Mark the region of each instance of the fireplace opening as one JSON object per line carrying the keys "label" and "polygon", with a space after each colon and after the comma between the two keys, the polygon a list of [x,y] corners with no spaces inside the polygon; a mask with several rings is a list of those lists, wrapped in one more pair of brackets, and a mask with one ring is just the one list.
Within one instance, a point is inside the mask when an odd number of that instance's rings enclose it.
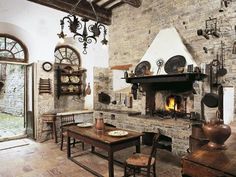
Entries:
{"label": "fireplace opening", "polygon": [[157,91],[155,95],[155,109],[153,113],[153,116],[157,116],[157,117],[166,119],[170,118],[174,118],[175,119],[180,118],[189,119],[190,117],[190,113],[193,112],[193,108],[194,104],[193,99],[194,98],[192,92],[174,93],[175,92],[165,91]]}
{"label": "fireplace opening", "polygon": [[181,96],[177,95],[169,95],[166,99],[165,106],[165,110],[168,111],[175,111],[180,112],[181,110],[181,106],[182,100]]}
{"label": "fireplace opening", "polygon": [[[162,149],[163,149],[167,150],[171,152],[172,150],[172,138],[169,137],[161,134],[158,139],[158,141],[157,148]],[[155,133],[151,132],[143,132],[144,135],[142,137],[142,143],[143,145],[152,146],[153,136],[154,138]]]}

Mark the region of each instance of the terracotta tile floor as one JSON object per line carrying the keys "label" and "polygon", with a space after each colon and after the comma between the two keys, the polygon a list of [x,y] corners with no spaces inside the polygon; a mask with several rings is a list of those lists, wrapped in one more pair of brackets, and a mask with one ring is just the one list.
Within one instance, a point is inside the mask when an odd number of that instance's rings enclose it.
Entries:
{"label": "terracotta tile floor", "polygon": [[[27,139],[23,139],[24,143],[23,142],[24,146],[4,150],[0,150],[0,177],[93,177],[93,175],[85,170],[81,168],[71,161],[67,159],[66,154],[66,150],[60,151],[59,149],[59,145],[54,143],[52,139],[43,143],[38,143],[34,141]],[[159,177],[181,177],[181,171],[180,158],[173,155],[169,152],[164,150],[158,150],[157,157],[157,173]],[[87,153],[87,154],[79,157],[80,161],[81,161],[103,175],[104,176],[108,176],[107,171],[107,161],[91,153]],[[115,153],[115,159],[122,161],[134,152],[134,148],[130,148]],[[115,166],[115,177],[123,177],[123,170],[120,166]],[[146,146],[142,146],[141,152],[145,153],[149,153],[150,147]],[[236,133],[236,122],[232,122],[231,127],[232,131]],[[73,153],[77,154],[80,148],[79,143],[76,148],[73,148]],[[89,146],[85,147],[89,149]],[[144,175],[138,175],[141,176],[146,176]]]}
{"label": "terracotta tile floor", "polygon": [[[52,139],[43,143],[38,143],[28,139],[23,139],[28,145],[0,151],[0,177],[93,177],[93,175],[75,164],[71,161],[67,159],[66,154],[66,148],[62,151],[59,150],[59,145],[55,144]],[[169,152],[164,150],[159,150],[158,153],[157,169],[157,173],[159,177],[180,177],[181,175],[180,160]],[[95,155],[90,153],[85,153],[87,154],[79,157],[81,161],[104,176],[108,176],[107,169],[107,161]],[[115,159],[122,160],[126,159],[130,155],[134,152],[135,148],[130,148],[115,153]],[[115,165],[115,177],[123,177],[123,168]],[[149,153],[150,147],[146,146],[142,146],[142,152]],[[80,145],[73,149],[74,154],[79,151]],[[141,176],[146,176],[144,175],[138,175]]]}

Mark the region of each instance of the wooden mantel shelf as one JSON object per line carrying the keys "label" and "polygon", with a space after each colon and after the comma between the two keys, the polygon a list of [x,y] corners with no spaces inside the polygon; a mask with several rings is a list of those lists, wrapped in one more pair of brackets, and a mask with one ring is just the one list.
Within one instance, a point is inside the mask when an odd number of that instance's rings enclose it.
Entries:
{"label": "wooden mantel shelf", "polygon": [[157,75],[147,76],[135,77],[131,77],[125,78],[127,83],[131,83],[133,84],[135,83],[144,84],[163,83],[173,83],[171,84],[178,82],[193,82],[197,80],[199,81],[202,80],[208,76],[206,74],[198,73],[182,73],[180,74],[175,74]]}
{"label": "wooden mantel shelf", "polygon": [[157,75],[147,76],[135,77],[131,77],[125,78],[127,83],[136,84],[141,85],[146,91],[148,88],[148,91],[153,90],[172,90],[178,92],[183,92],[193,90],[193,83],[196,81],[200,81],[207,77],[207,75],[206,74],[198,73],[181,73],[179,74],[175,74]]}

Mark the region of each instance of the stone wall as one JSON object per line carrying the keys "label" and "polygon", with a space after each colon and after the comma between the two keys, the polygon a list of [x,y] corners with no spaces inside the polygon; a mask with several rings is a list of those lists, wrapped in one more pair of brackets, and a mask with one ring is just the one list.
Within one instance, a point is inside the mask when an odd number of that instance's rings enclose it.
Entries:
{"label": "stone wall", "polygon": [[[39,141],[43,141],[49,138],[48,134],[47,132],[43,133],[42,134],[42,129],[46,130],[51,128],[47,125],[42,123],[42,114],[47,113],[56,113],[61,112],[74,111],[83,110],[84,108],[84,96],[70,95],[61,95],[58,99],[57,92],[57,86],[56,67],[54,63],[54,68],[49,72],[47,72],[42,69],[42,65],[43,61],[41,63],[41,61],[37,63],[37,72],[36,81],[37,79],[36,88],[40,88],[39,87],[39,82],[40,78],[45,79],[50,79],[51,83],[51,93],[46,93],[38,94],[38,89],[35,92],[37,102],[35,107],[36,109],[37,131],[37,140]],[[84,117],[79,116],[75,116],[75,119],[80,121],[91,122],[92,118],[91,114],[83,114]],[[57,131],[59,135],[59,133],[60,121],[58,117],[57,119]]]}
{"label": "stone wall", "polygon": [[[133,101],[132,102],[132,106],[133,107],[129,108],[125,105],[125,100],[128,95],[131,91],[131,86],[117,91],[113,91],[113,85],[112,72],[113,71],[108,68],[94,68],[94,109],[97,110],[107,109],[114,110],[133,111],[137,112],[143,110],[145,106],[145,98],[141,92],[138,92],[137,100]],[[110,97],[110,101],[112,101],[108,104],[106,104],[99,102],[98,96],[101,92],[108,94]],[[116,101],[115,105],[111,102],[113,102]]]}
{"label": "stone wall", "polygon": [[7,64],[6,71],[5,76],[6,74],[6,77],[4,81],[4,85],[0,92],[0,111],[3,112],[18,116],[23,116],[24,114],[24,67],[23,65],[19,65]]}
{"label": "stone wall", "polygon": [[[184,1],[180,0],[146,0],[142,2],[141,7],[136,9],[128,5],[122,6],[122,8],[118,8],[113,11],[112,24],[109,30],[110,34],[109,39],[109,53],[110,57],[109,64],[111,66],[125,64],[132,64],[135,66],[143,56],[148,48],[152,41],[161,29],[172,27],[176,28],[186,46],[196,62],[200,66],[201,63],[209,63],[216,58],[216,53],[220,46],[220,40],[224,41],[226,49],[225,56],[225,66],[229,73],[224,77],[219,80],[223,85],[236,86],[236,55],[232,53],[232,46],[235,39],[234,34],[234,26],[236,23],[236,3],[232,2],[223,12],[219,13],[220,5],[220,0],[188,0]],[[203,37],[197,35],[197,29],[205,29],[205,20],[209,19],[209,17],[216,17],[218,20],[218,25],[220,28],[221,34],[221,38],[214,38],[210,35],[210,40],[207,40]],[[201,87],[205,84],[200,84],[198,88],[202,91],[195,103],[198,103],[204,93],[210,90],[208,87]],[[195,104],[195,109],[199,112],[201,104]],[[208,48],[208,53],[204,52],[203,47]]]}
{"label": "stone wall", "polygon": [[[41,63],[41,61],[36,64],[36,74],[35,78],[36,82],[35,88],[36,88],[34,93],[35,97],[35,113],[36,127],[37,132],[36,133],[36,139],[42,141],[46,138],[46,133],[42,134],[42,130],[43,128],[46,129],[42,123],[42,114],[47,113],[51,113],[55,112],[54,105],[54,99],[55,95],[54,88],[54,70],[52,70],[49,72],[44,71],[42,68],[43,60]],[[51,87],[51,93],[43,93],[39,94],[39,90],[40,78],[45,79],[50,79]]]}

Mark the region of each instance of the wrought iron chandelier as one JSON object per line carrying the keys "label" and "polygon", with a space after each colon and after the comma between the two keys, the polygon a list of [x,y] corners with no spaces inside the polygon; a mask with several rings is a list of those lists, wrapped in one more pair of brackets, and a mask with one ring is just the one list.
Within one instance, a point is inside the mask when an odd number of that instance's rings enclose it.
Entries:
{"label": "wrought iron chandelier", "polygon": [[80,43],[83,43],[83,54],[87,54],[87,45],[92,43],[93,41],[96,43],[97,43],[97,39],[100,35],[103,30],[103,40],[100,42],[104,45],[107,45],[108,42],[106,38],[107,32],[107,31],[106,27],[102,24],[98,22],[98,16],[96,12],[92,3],[93,0],[87,0],[89,3],[96,17],[96,21],[94,24],[90,25],[87,28],[87,22],[90,21],[86,18],[81,18],[81,23],[79,20],[73,13],[75,12],[76,8],[79,4],[81,1],[82,0],[78,0],[78,1],[74,7],[71,11],[69,15],[66,16],[62,19],[60,21],[61,28],[61,32],[58,34],[59,38],[63,38],[63,40],[66,36],[67,35],[63,33],[65,21],[69,22],[69,26],[68,26],[71,32],[74,33],[74,39],[77,38]]}

